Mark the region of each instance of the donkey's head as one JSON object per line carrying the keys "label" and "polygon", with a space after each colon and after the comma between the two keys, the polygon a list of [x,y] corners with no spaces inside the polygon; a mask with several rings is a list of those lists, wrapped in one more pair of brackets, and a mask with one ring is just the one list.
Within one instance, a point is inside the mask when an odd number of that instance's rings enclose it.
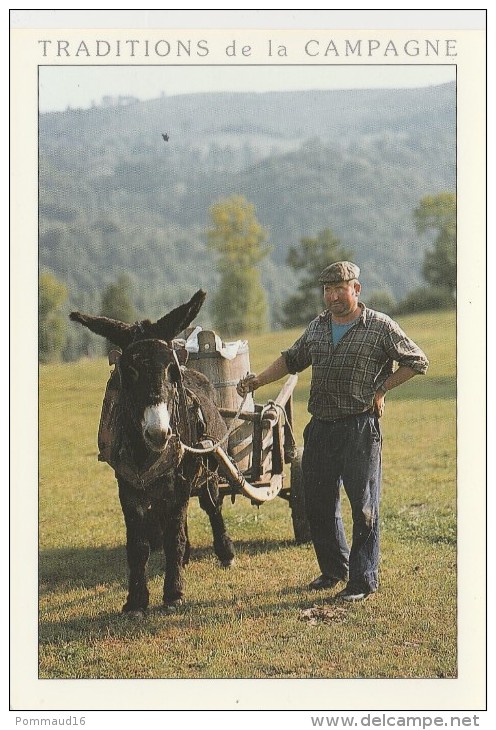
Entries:
{"label": "donkey's head", "polygon": [[185,351],[175,351],[166,342],[159,340],[143,340],[131,344],[119,358],[117,365],[121,381],[121,393],[126,415],[135,427],[139,429],[147,448],[155,452],[163,452],[174,432],[178,435],[180,413],[179,408],[179,389],[182,385],[182,376],[180,365]]}
{"label": "donkey's head", "polygon": [[[87,315],[76,312],[70,313],[70,319],[80,323],[95,333],[104,337],[123,351],[117,360],[117,367],[120,374],[123,403],[127,410],[127,416],[135,430],[140,430],[147,448],[157,452],[164,451],[172,434],[173,421],[177,419],[178,390],[181,386],[182,378],[180,366],[185,360],[186,350],[175,351],[171,346],[171,340],[188,327],[197,315],[207,294],[199,289],[188,302],[179,306],[154,323],[148,320],[133,324],[129,324],[105,317]],[[181,427],[181,423],[175,423],[176,429]]]}

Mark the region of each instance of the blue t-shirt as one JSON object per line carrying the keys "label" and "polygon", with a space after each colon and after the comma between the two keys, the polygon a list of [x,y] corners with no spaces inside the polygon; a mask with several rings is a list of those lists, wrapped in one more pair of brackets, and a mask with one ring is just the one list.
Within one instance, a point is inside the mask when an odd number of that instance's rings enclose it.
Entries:
{"label": "blue t-shirt", "polygon": [[331,334],[333,345],[336,346],[340,340],[348,330],[356,324],[359,318],[348,323],[340,324],[331,321]]}

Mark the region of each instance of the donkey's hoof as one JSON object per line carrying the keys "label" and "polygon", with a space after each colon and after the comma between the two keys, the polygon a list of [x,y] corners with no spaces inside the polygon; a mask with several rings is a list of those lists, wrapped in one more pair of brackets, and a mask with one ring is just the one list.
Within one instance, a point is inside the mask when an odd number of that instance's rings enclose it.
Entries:
{"label": "donkey's hoof", "polygon": [[133,620],[138,621],[144,619],[146,613],[145,609],[134,609],[130,610],[123,607],[122,611],[122,615],[128,617]]}
{"label": "donkey's hoof", "polygon": [[173,613],[184,603],[182,598],[172,600],[168,601],[164,601],[163,605],[162,605],[161,609],[163,613]]}
{"label": "donkey's hoof", "polygon": [[233,557],[225,560],[223,560],[221,562],[221,567],[225,568],[226,569],[230,568],[235,562],[235,558]]}

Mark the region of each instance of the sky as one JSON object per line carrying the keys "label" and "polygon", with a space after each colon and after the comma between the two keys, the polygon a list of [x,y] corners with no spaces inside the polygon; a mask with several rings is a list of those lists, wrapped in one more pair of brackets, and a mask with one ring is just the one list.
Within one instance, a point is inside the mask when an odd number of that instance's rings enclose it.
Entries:
{"label": "sky", "polygon": [[351,65],[265,66],[261,67],[241,66],[152,66],[123,65],[119,66],[41,66],[39,70],[39,108],[41,113],[64,110],[68,108],[85,108],[99,104],[104,96],[133,96],[141,100],[157,98],[164,94],[168,96],[189,93],[236,91],[255,92],[322,89],[383,88],[407,88],[441,84],[455,80],[455,67],[450,65],[395,65],[359,66]]}

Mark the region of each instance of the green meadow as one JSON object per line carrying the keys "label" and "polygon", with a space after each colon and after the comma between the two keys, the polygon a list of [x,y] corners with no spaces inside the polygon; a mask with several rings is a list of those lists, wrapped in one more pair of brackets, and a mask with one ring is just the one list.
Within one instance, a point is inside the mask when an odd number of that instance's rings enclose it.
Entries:
{"label": "green meadow", "polygon": [[[456,491],[456,431],[455,312],[438,312],[400,318],[400,323],[427,354],[431,363],[427,376],[418,377],[389,394],[382,424],[384,435],[380,591],[362,604],[343,605],[332,600],[334,592],[312,593],[305,586],[319,573],[312,547],[294,543],[289,503],[279,498],[258,508],[242,496],[224,501],[224,516],[237,551],[235,565],[227,571],[219,566],[213,553],[209,520],[193,499],[188,516],[193,558],[186,570],[186,601],[175,613],[161,613],[162,558],[155,552],[149,562],[150,610],[141,620],[120,614],[128,586],[124,526],[112,469],[97,461],[97,428],[109,367],[105,359],[41,366],[39,382],[40,453],[39,458],[39,677],[43,679],[90,678],[453,678],[457,676]],[[251,368],[260,371],[300,334],[295,330],[249,337]],[[299,445],[308,415],[306,411],[310,372],[301,373],[294,395],[295,433]],[[257,391],[256,401],[263,404],[278,393],[282,382]],[[349,529],[350,517],[343,497],[345,519]]]}

